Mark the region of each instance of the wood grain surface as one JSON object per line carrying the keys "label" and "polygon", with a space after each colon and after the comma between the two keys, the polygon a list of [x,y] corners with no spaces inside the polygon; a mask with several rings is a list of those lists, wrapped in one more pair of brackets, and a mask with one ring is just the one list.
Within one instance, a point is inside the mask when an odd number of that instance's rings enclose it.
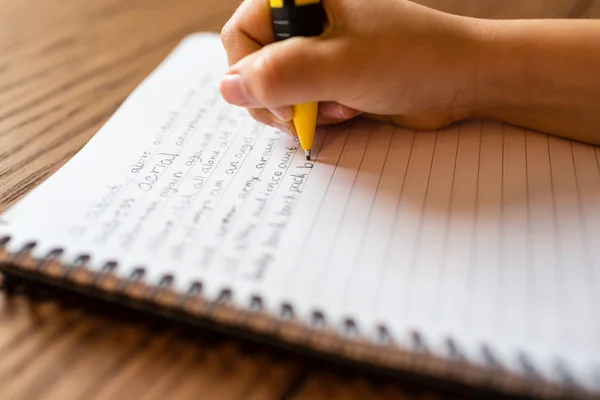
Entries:
{"label": "wood grain surface", "polygon": [[[68,296],[43,296],[33,293],[0,294],[0,399],[297,399],[422,399],[449,398],[426,387],[377,379],[205,332],[192,331],[178,325],[94,304],[84,305]],[[91,138],[131,91],[147,76],[186,34],[197,31],[219,31],[240,1],[236,0],[0,0],[0,213],[64,164]],[[450,12],[481,17],[507,18],[597,17],[600,13],[600,1],[584,0],[420,0],[424,4]]]}

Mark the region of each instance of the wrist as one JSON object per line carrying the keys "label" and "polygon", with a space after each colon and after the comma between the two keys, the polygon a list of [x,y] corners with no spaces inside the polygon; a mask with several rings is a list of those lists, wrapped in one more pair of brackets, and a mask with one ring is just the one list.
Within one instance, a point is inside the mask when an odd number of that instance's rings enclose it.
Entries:
{"label": "wrist", "polygon": [[520,73],[521,65],[526,60],[521,60],[511,49],[511,45],[502,38],[502,33],[505,21],[497,20],[475,20],[476,32],[473,48],[471,55],[472,63],[471,77],[472,94],[468,104],[468,118],[482,118],[497,119],[502,117],[499,113],[508,112],[513,107],[518,107],[516,103],[523,100],[522,93],[517,94],[510,84]]}
{"label": "wrist", "polygon": [[467,19],[465,24],[468,40],[461,47],[461,56],[465,58],[459,77],[464,82],[455,113],[458,119],[478,118],[496,120],[534,130],[587,142],[600,143],[597,127],[600,123],[600,113],[597,101],[600,90],[600,80],[597,72],[600,65],[600,22],[596,20],[491,20]]}
{"label": "wrist", "polygon": [[455,89],[454,100],[450,106],[449,115],[452,122],[474,118],[491,118],[490,114],[501,96],[498,86],[490,83],[501,80],[502,68],[495,65],[495,51],[492,44],[497,26],[497,21],[463,17],[459,17],[458,30],[461,42],[460,50],[454,56],[458,58],[454,61],[456,68],[454,73]]}
{"label": "wrist", "polygon": [[518,114],[527,108],[531,115],[531,106],[536,105],[539,109],[550,110],[561,106],[561,99],[549,88],[553,86],[552,77],[556,76],[555,59],[552,40],[545,42],[537,37],[535,22],[532,24],[527,21],[509,20],[475,20],[476,34],[471,54],[472,74],[471,85],[472,95],[467,106],[469,118],[483,118],[504,120],[513,122]]}

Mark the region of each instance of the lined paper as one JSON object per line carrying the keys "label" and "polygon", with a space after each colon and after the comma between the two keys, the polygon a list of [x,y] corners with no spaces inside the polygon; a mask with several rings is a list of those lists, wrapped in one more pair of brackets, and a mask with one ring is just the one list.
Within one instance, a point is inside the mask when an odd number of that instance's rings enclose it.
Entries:
{"label": "lined paper", "polygon": [[385,325],[400,343],[408,343],[411,333],[419,333],[434,352],[444,355],[444,342],[450,338],[475,359],[484,344],[493,349],[506,365],[518,368],[517,359],[524,353],[551,376],[556,361],[562,360],[581,376],[591,377],[600,360],[600,323],[595,309],[600,302],[600,153],[593,147],[490,121],[469,121],[437,131],[418,132],[362,119],[318,130],[311,162],[306,160],[297,140],[252,120],[244,110],[226,104],[219,96],[219,82],[228,65],[217,36],[200,34],[188,37],[158,69],[138,88],[87,146],[57,173],[5,214],[0,233],[11,235],[11,251],[30,240],[37,241],[36,254],[41,257],[53,248],[64,248],[67,262],[84,253],[91,256],[93,268],[99,269],[110,260],[118,264],[117,273],[127,277],[137,268],[145,268],[147,282],[156,284],[166,274],[171,275],[182,293],[200,281],[211,299],[228,288],[242,308],[256,295],[275,316],[282,304],[289,304],[306,321],[317,311],[335,328],[351,318],[366,337],[373,337],[378,326]]}

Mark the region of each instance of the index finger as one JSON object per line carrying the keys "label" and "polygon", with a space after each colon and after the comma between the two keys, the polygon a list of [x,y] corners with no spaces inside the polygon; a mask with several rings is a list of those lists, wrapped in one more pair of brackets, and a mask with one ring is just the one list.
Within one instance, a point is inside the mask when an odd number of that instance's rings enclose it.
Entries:
{"label": "index finger", "polygon": [[238,8],[223,28],[221,32],[221,39],[227,54],[228,60],[230,66],[252,53],[275,41],[272,25],[271,18],[270,0],[245,0]]}

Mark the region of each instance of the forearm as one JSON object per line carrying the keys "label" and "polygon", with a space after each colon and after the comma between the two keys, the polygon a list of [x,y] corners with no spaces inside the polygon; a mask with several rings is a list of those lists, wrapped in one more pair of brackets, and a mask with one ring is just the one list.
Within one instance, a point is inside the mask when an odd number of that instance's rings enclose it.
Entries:
{"label": "forearm", "polygon": [[476,86],[473,91],[474,95],[472,116],[495,119],[521,126],[582,141],[600,144],[600,20],[520,20],[514,21],[482,21],[483,37],[476,64]]}

